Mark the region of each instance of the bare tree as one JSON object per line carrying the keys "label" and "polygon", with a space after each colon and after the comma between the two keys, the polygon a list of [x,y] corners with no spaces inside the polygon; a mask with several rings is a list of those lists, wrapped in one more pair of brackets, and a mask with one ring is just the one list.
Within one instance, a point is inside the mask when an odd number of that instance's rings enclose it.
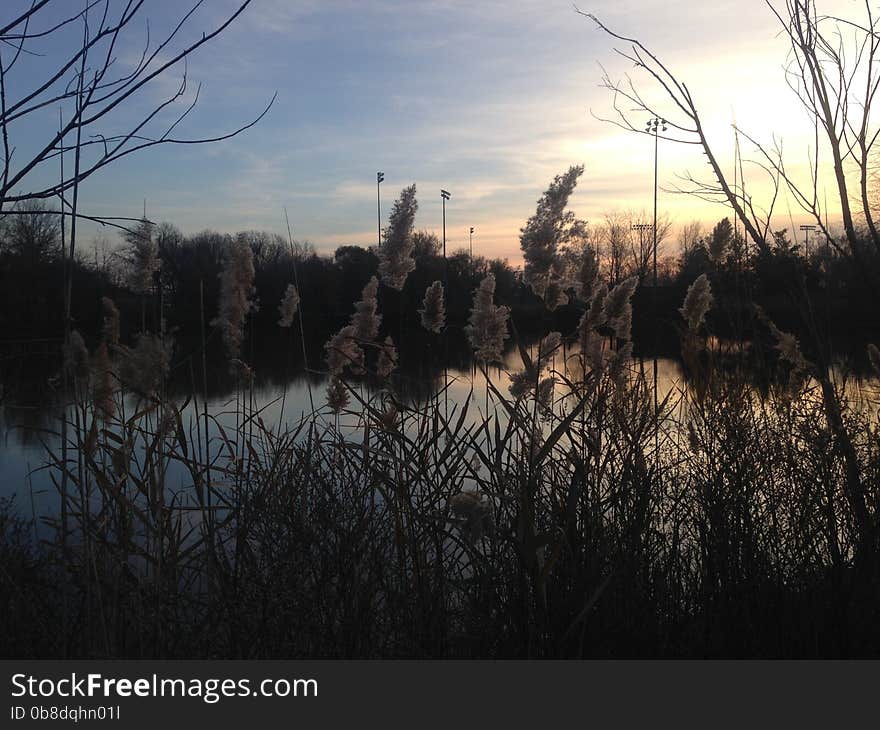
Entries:
{"label": "bare tree", "polygon": [[[177,45],[178,38],[204,0],[195,1],[166,36],[152,43],[144,12],[147,0],[91,0],[79,11],[69,11],[69,4],[58,0],[33,0],[29,8],[0,28],[0,127],[2,170],[0,177],[0,209],[19,200],[61,198],[65,214],[73,213],[69,195],[77,184],[125,156],[160,145],[192,145],[228,139],[251,127],[265,115],[275,98],[252,120],[228,132],[210,137],[182,136],[178,131],[199,100],[199,88],[176,114],[174,104],[185,100],[187,91],[186,59],[223,32],[251,3],[246,0],[214,28],[200,34],[196,41]],[[124,110],[141,100],[157,81],[177,71],[181,77],[175,90],[122,132],[112,131],[120,126]],[[16,144],[14,134],[42,122],[57,109],[60,115],[58,130],[36,145]],[[29,75],[19,74],[23,57],[60,53],[50,72],[35,83]],[[138,61],[129,69],[119,62],[118,54],[135,43],[142,47]],[[81,40],[75,47],[58,50],[76,26],[81,27]],[[124,223],[129,219],[98,217],[76,212],[76,216],[109,224]],[[139,27],[147,29],[145,42],[132,37]],[[61,158],[69,152],[76,158],[65,170]]]}
{"label": "bare tree", "polygon": [[[839,252],[860,259],[861,236],[855,224],[864,219],[873,248],[880,253],[880,236],[870,198],[871,160],[880,129],[871,117],[871,107],[880,85],[880,30],[869,0],[853,4],[862,8],[858,20],[818,12],[815,0],[764,0],[790,46],[785,73],[786,80],[814,124],[814,142],[810,160],[810,180],[805,183],[795,179],[784,163],[781,142],[775,137],[770,144],[763,143],[736,126],[735,133],[753,143],[758,157],[744,161],[738,154],[735,164],[737,174],[733,184],[727,179],[705,133],[698,108],[685,82],[638,40],[614,32],[593,15],[588,15],[600,29],[629,47],[615,51],[630,61],[664,92],[672,110],[671,132],[663,138],[702,147],[714,174],[714,181],[706,182],[685,174],[687,187],[679,190],[730,205],[749,236],[762,251],[769,246],[770,221],[780,188],[784,185],[801,209],[811,217],[824,236]],[[610,121],[635,132],[645,133],[641,126],[633,124],[634,114],[663,115],[646,103],[628,74],[622,81],[613,81],[606,71],[602,84],[613,93],[616,117]],[[820,193],[821,150],[828,149],[846,236],[842,246],[827,227],[827,207]],[[771,182],[773,191],[763,205],[752,199],[746,184],[745,165],[763,172]]]}

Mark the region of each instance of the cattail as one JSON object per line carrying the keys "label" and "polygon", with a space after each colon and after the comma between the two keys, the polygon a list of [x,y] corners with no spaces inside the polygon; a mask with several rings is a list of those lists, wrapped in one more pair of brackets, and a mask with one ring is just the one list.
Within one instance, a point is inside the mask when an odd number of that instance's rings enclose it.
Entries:
{"label": "cattail", "polygon": [[367,343],[371,342],[376,338],[381,322],[381,315],[377,314],[377,306],[378,280],[374,275],[363,289],[361,300],[355,303],[355,312],[350,319],[350,323],[354,328],[354,336],[358,341]]}
{"label": "cattail", "polygon": [[386,378],[396,369],[398,361],[398,355],[397,350],[391,337],[387,336],[383,344],[380,346],[377,364],[377,374],[382,378]]}
{"label": "cattail", "polygon": [[101,302],[103,315],[102,330],[102,341],[108,345],[118,345],[120,334],[120,314],[114,302],[109,297],[102,297]]}
{"label": "cattail", "polygon": [[282,300],[278,308],[280,318],[278,323],[280,327],[288,328],[292,326],[293,320],[299,308],[300,298],[299,294],[294,284],[288,284]]}
{"label": "cattail", "polygon": [[120,346],[119,378],[131,390],[145,397],[152,397],[157,394],[169,370],[173,343],[169,340],[163,340],[156,335],[149,333],[141,333],[137,335],[135,348]]}
{"label": "cattail", "polygon": [[327,404],[333,413],[338,414],[349,404],[349,394],[343,382],[337,376],[332,376],[327,389]]}
{"label": "cattail", "polygon": [[435,333],[439,333],[444,327],[446,318],[443,286],[440,281],[436,281],[427,288],[424,296],[422,309],[418,310],[421,316],[421,323],[424,328]]}
{"label": "cattail", "polygon": [[88,350],[82,337],[78,330],[73,330],[70,334],[68,342],[64,349],[64,368],[67,373],[78,379],[84,379],[88,378],[89,372],[89,355]]}
{"label": "cattail", "polygon": [[706,314],[712,306],[713,298],[710,283],[706,274],[701,274],[688,288],[683,304],[679,311],[687,323],[690,330],[695,333],[704,321]]}
{"label": "cattail", "polygon": [[477,357],[486,362],[501,360],[504,341],[508,338],[507,322],[509,315],[509,309],[505,306],[496,306],[493,301],[495,286],[495,276],[490,273],[481,282],[475,293],[473,307],[470,314],[469,323],[464,329]]}
{"label": "cattail", "polygon": [[220,276],[221,284],[220,290],[219,311],[212,324],[220,327],[227,354],[230,359],[238,358],[240,354],[246,317],[252,311],[256,311],[257,307],[251,299],[253,293],[254,269],[252,249],[243,236],[239,236],[229,243]]}
{"label": "cattail", "polygon": [[93,396],[94,405],[99,414],[106,420],[112,417],[115,411],[115,405],[113,399],[114,390],[112,380],[112,371],[107,342],[101,342],[96,351],[93,358],[92,370],[94,375]]}
{"label": "cattail", "polygon": [[870,363],[876,374],[880,376],[880,350],[872,343],[867,344],[867,351]]}
{"label": "cattail", "polygon": [[154,276],[160,265],[158,246],[153,237],[153,223],[143,218],[134,230],[125,232],[125,238],[131,247],[132,265],[130,284],[133,291],[143,294],[148,293],[152,290],[154,283]]}
{"label": "cattail", "polygon": [[415,267],[415,262],[412,256],[413,246],[413,225],[418,206],[416,199],[416,184],[403,189],[399,198],[394,204],[389,219],[389,225],[385,232],[385,237],[378,251],[379,261],[379,273],[385,286],[401,291],[408,275]]}
{"label": "cattail", "polygon": [[332,375],[340,375],[346,367],[359,374],[363,369],[364,357],[363,351],[355,338],[355,329],[354,325],[348,325],[331,337],[324,347],[326,352],[325,359]]}
{"label": "cattail", "polygon": [[620,340],[631,340],[632,312],[631,298],[634,293],[638,283],[637,277],[633,276],[621,282],[608,293],[604,303],[604,318]]}

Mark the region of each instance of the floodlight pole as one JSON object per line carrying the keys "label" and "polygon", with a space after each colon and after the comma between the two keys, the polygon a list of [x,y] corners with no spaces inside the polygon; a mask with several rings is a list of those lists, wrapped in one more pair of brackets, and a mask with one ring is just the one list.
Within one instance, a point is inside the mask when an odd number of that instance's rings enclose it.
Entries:
{"label": "floodlight pole", "polygon": [[448,272],[446,246],[446,201],[450,199],[451,195],[448,191],[441,189],[442,209],[442,235],[444,267],[444,288],[448,293]]}
{"label": "floodlight pole", "polygon": [[814,225],[800,225],[800,230],[805,232],[805,258],[809,258],[809,235],[810,231],[814,231],[817,227]]}
{"label": "floodlight pole", "polygon": [[377,172],[377,216],[378,238],[378,247],[381,248],[381,218],[380,195],[380,185],[384,180],[384,172]]}
{"label": "floodlight pole", "polygon": [[472,225],[469,230],[469,234],[470,238],[469,237],[470,247],[470,257],[472,263],[473,255],[473,240],[474,228]]}

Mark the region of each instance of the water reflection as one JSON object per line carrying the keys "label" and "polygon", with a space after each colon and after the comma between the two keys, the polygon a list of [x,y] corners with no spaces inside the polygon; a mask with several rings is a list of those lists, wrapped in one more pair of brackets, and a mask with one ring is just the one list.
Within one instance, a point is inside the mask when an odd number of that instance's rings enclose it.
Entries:
{"label": "water reflection", "polygon": [[[47,449],[57,453],[60,448],[59,420],[65,401],[57,376],[57,364],[43,357],[26,362],[16,358],[14,368],[5,368],[2,377],[2,399],[0,403],[0,432],[3,438],[0,455],[0,498],[15,495],[19,510],[41,513],[58,499],[47,471],[33,472],[47,461]],[[495,411],[494,400],[488,396],[484,371],[475,365],[464,337],[454,334],[445,342],[418,335],[400,340],[400,366],[389,383],[397,403],[416,408],[437,396],[450,413],[457,413],[467,403],[471,421],[478,422]],[[265,343],[251,353],[256,373],[251,403],[267,426],[297,422],[315,406],[329,425],[332,419],[325,406],[326,374],[314,369],[305,370],[297,349],[275,343]],[[234,428],[238,391],[221,358],[212,358],[205,383],[196,375],[202,371],[201,357],[193,343],[179,343],[177,358],[167,386],[167,397],[182,406],[185,428],[191,429],[202,408],[206,393],[208,413],[223,428]],[[850,402],[876,416],[880,399],[880,381],[867,375],[852,358],[840,357],[831,371],[836,383],[844,390]],[[687,389],[687,374],[680,360],[668,357],[657,358],[657,389],[660,402]],[[503,364],[491,365],[487,371],[494,387],[506,395],[510,382],[507,374],[523,368],[518,348],[509,344]],[[719,369],[753,356],[749,344],[711,340],[709,347]],[[572,380],[580,379],[576,351],[566,344],[555,356],[549,366]],[[351,382],[362,400],[369,400],[390,386],[368,376]],[[650,382],[653,377],[653,362],[648,353],[635,354],[634,366]],[[756,392],[765,393],[770,382],[765,369],[755,367],[752,375]],[[320,343],[309,343],[310,362],[320,363]],[[537,340],[523,345],[531,358],[536,358]],[[132,414],[138,403],[130,398],[125,409]],[[351,426],[352,417],[342,417],[340,426]]]}

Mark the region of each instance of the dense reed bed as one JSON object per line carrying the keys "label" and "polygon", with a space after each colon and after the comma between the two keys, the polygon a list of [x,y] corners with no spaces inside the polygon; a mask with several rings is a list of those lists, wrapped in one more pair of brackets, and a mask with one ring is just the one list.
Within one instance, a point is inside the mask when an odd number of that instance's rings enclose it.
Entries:
{"label": "dense reed bed", "polygon": [[[767,395],[758,394],[743,373],[718,368],[702,334],[683,327],[694,387],[662,396],[655,413],[649,379],[617,349],[567,355],[552,337],[553,351],[521,355],[536,387],[519,388],[517,397],[493,386],[464,405],[445,405],[441,395],[418,407],[396,401],[393,386],[368,396],[355,380],[339,381],[350,404],[338,415],[322,407],[293,425],[267,423],[252,407],[247,380],[241,380],[237,428],[225,430],[212,414],[199,418],[161,397],[161,382],[146,383],[135,412],[125,412],[115,364],[108,369],[115,384],[100,398],[81,380],[76,406],[68,411],[67,448],[48,464],[63,500],[61,513],[50,520],[55,537],[34,546],[24,526],[7,513],[2,522],[3,655],[151,657],[573,657],[612,656],[852,656],[878,653],[877,579],[878,425],[832,387],[840,423],[829,423],[829,392],[788,366]],[[849,485],[854,461],[873,535],[866,535]],[[185,484],[165,484],[171,465],[189,475]],[[141,355],[161,358],[162,349],[143,345]]]}
{"label": "dense reed bed", "polygon": [[[502,380],[488,376],[513,329],[509,308],[495,302],[495,278],[488,273],[476,289],[465,333],[480,365],[467,399],[448,398],[447,385],[426,401],[409,401],[400,394],[396,343],[406,338],[404,317],[397,332],[383,331],[377,296],[381,284],[400,293],[411,270],[415,187],[405,189],[392,211],[379,273],[366,284],[349,320],[323,347],[327,394],[309,392],[312,411],[291,422],[255,407],[253,369],[242,360],[249,314],[255,310],[251,249],[242,240],[229,248],[221,277],[222,303],[210,325],[220,334],[237,387],[234,401],[221,419],[194,385],[192,402],[176,403],[165,392],[174,346],[160,315],[158,332],[141,332],[130,346],[119,343],[119,313],[111,301],[103,301],[101,339],[90,351],[75,330],[68,340],[63,376],[69,395],[45,468],[58,490],[60,509],[46,518],[41,543],[7,505],[0,513],[1,644],[3,656],[76,657],[595,657],[876,656],[880,651],[880,481],[880,428],[874,408],[858,402],[760,309],[753,316],[770,346],[760,353],[769,388],[754,387],[755,356],[738,342],[721,352],[705,326],[714,299],[707,275],[696,278],[682,304],[678,326],[688,386],[661,394],[632,355],[632,305],[636,276],[609,286],[598,279],[598,259],[586,248],[574,274],[563,266],[556,244],[580,224],[563,208],[582,168],[573,168],[552,184],[523,230],[526,281],[551,310],[574,298],[584,312],[574,332],[548,332],[535,347],[518,346],[521,366]],[[307,352],[299,287],[290,283],[277,311],[307,367],[316,370],[319,355]],[[420,324],[442,348],[446,322],[443,284],[437,280],[424,293]],[[205,334],[200,356],[188,360],[192,372],[206,369]],[[141,321],[155,302],[145,290]]]}

